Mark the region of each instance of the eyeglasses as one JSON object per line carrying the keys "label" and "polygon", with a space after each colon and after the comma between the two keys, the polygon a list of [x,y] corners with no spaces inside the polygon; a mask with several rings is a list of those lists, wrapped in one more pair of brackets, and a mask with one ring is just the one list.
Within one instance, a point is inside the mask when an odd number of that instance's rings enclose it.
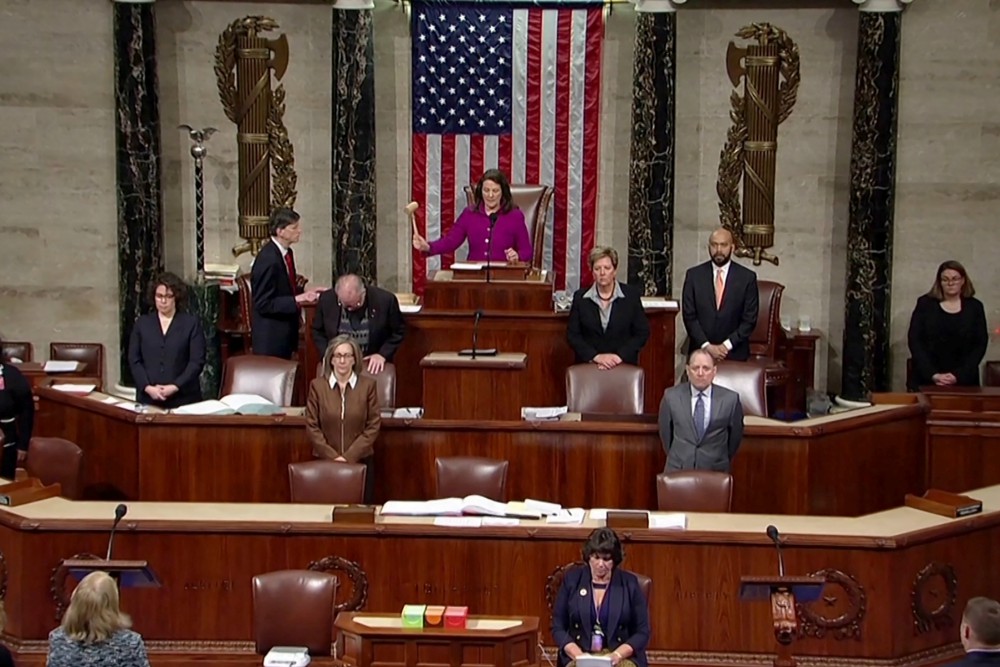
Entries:
{"label": "eyeglasses", "polygon": [[591,559],[600,560],[607,562],[613,562],[613,556],[606,554],[597,554],[595,553],[590,556]]}
{"label": "eyeglasses", "polygon": [[953,284],[961,282],[965,279],[961,276],[954,277],[941,277],[939,282],[946,284]]}
{"label": "eyeglasses", "polygon": [[175,298],[175,294],[171,294],[155,293],[155,300],[166,301],[171,300]]}
{"label": "eyeglasses", "polygon": [[332,355],[334,359],[340,360],[353,359],[355,355],[352,353],[336,353]]}

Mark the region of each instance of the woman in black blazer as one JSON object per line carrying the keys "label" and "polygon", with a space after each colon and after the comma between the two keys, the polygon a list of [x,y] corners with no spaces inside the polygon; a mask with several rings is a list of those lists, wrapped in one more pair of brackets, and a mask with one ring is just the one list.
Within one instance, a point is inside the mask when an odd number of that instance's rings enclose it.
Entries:
{"label": "woman in black blazer", "polygon": [[198,316],[181,311],[186,304],[187,286],[173,273],[162,273],[151,285],[148,296],[155,306],[155,312],[138,317],[132,332],[128,353],[129,365],[135,382],[138,402],[164,408],[174,408],[202,400],[199,378],[205,363],[205,337]]}
{"label": "woman in black blazer", "polygon": [[596,363],[600,369],[606,370],[623,363],[637,365],[639,353],[649,338],[650,333],[649,324],[642,305],[639,291],[628,285],[617,281],[618,253],[611,247],[594,247],[589,256],[589,264],[594,277],[594,283],[590,288],[577,290],[574,294],[567,329],[568,342],[575,353],[577,363]]}
{"label": "woman in black blazer", "polygon": [[912,314],[908,334],[908,342],[912,360],[912,371],[908,385],[908,390],[915,391],[922,386],[980,386],[979,365],[986,353],[988,342],[988,330],[983,303],[974,297],[975,289],[963,265],[950,259],[938,267],[935,281],[928,293],[920,297]]}

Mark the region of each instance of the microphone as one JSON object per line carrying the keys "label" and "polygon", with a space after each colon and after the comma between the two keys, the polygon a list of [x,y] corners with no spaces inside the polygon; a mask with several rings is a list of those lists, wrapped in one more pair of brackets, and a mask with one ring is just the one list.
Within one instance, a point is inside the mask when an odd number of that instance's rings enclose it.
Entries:
{"label": "microphone", "polygon": [[[478,329],[480,320],[483,314],[482,309],[477,309],[475,313],[472,340],[472,352],[471,359],[477,359]],[[489,270],[487,267],[487,276]]]}
{"label": "microphone", "polygon": [[472,349],[463,349],[457,353],[461,356],[467,356],[473,359],[484,356],[489,357],[496,356],[498,352],[496,348],[478,348],[478,330],[480,321],[484,314],[483,309],[477,309],[474,314],[474,322],[472,336]]}
{"label": "microphone", "polygon": [[498,216],[496,211],[489,214],[490,224],[487,245],[487,255],[486,278],[487,283],[491,283],[492,241],[493,233]]}
{"label": "microphone", "polygon": [[778,557],[779,569],[779,576],[785,576],[785,570],[781,548],[782,544],[778,529],[773,525],[768,525],[766,529],[766,534],[774,543],[776,547]]}
{"label": "microphone", "polygon": [[105,560],[111,560],[113,546],[115,534],[118,524],[126,514],[128,509],[126,504],[118,504],[115,510],[115,518],[111,529],[107,551]]}

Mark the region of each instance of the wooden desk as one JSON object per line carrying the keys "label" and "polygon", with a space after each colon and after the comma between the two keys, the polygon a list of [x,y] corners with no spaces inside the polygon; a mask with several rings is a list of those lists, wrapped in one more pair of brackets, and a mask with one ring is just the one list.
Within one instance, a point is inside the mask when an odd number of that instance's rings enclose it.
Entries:
{"label": "wooden desk", "polygon": [[36,362],[22,362],[15,364],[11,364],[21,372],[31,384],[33,388],[49,383],[58,383],[63,381],[76,382],[84,380],[96,385],[98,389],[102,389],[102,382],[100,378],[86,375],[83,371],[61,372],[45,372],[44,363]]}
{"label": "wooden desk", "polygon": [[423,384],[430,389],[424,396],[424,417],[430,419],[460,418],[467,420],[499,420],[512,421],[520,419],[520,410],[525,401],[530,405],[537,388],[527,378],[528,357],[523,353],[506,352],[492,356],[480,356],[474,359],[454,352],[432,352],[421,360]]}
{"label": "wooden desk", "polygon": [[[996,563],[1000,541],[1000,486],[969,492],[984,502],[984,514],[955,520],[902,507],[859,518],[692,514],[686,532],[634,530],[620,532],[627,551],[626,568],[652,577],[650,658],[654,664],[761,665],[774,648],[768,606],[748,608],[737,599],[740,576],[773,574],[776,570],[774,548],[765,534],[766,525],[775,524],[786,538],[785,560],[788,573],[826,576],[825,600],[806,606],[804,636],[796,645],[796,655],[812,658],[807,664],[885,666],[930,664],[961,653],[956,632],[964,603],[973,595],[1000,596]],[[331,524],[331,508],[313,505],[215,505],[133,502],[115,540],[118,558],[148,560],[161,579],[163,588],[123,590],[122,603],[159,665],[161,656],[201,653],[206,666],[228,654],[252,657],[251,579],[256,574],[286,568],[326,567],[341,558],[339,602],[363,602],[363,611],[396,614],[404,603],[469,605],[471,614],[549,617],[545,583],[557,568],[578,560],[581,546],[598,521],[570,527],[528,521],[509,527],[457,529],[433,526],[430,519],[379,520],[375,525]],[[103,554],[115,503],[50,500],[0,511],[0,544],[6,557],[8,623],[4,641],[35,666],[43,659],[47,634],[57,624],[66,582],[53,574],[62,560],[83,553]],[[547,622],[542,621],[543,641],[551,647]]]}
{"label": "wooden desk", "polygon": [[[344,647],[343,662],[350,667],[405,667],[418,664],[430,664],[453,667],[474,664],[501,667],[533,667],[537,665],[538,617],[495,617],[469,616],[467,629],[451,629],[440,627],[430,627],[417,630],[398,627],[399,615],[392,616],[351,612],[342,612],[336,617],[335,626],[343,637]],[[367,624],[385,621],[390,622],[373,627]],[[489,624],[508,627],[490,629]]]}
{"label": "wooden desk", "polygon": [[[40,403],[52,417],[35,426],[37,434],[69,438],[84,449],[84,497],[173,501],[288,502],[287,463],[312,459],[301,416],[254,417],[250,416],[198,417],[161,414],[138,414],[104,404],[92,397],[82,398],[40,388]],[[439,456],[474,455],[510,460],[507,493],[513,500],[529,497],[555,501],[567,506],[655,509],[656,505],[655,476],[664,469],[665,456],[655,422],[553,422],[385,419],[375,447],[375,498],[379,503],[389,499],[432,499],[434,459]],[[748,417],[744,441],[734,463],[734,511],[826,515],[858,515],[898,505],[905,494],[924,492],[924,404],[914,403],[902,406],[878,406],[848,414],[793,424]]]}
{"label": "wooden desk", "polygon": [[928,476],[927,487],[955,491],[1000,482],[1000,387],[950,388],[928,387],[921,390],[930,403],[931,410],[927,423]]}

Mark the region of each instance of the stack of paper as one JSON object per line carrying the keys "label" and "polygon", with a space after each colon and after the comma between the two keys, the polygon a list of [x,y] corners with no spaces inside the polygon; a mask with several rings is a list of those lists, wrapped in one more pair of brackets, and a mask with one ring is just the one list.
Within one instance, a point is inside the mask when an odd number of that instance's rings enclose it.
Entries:
{"label": "stack of paper", "polygon": [[92,384],[55,384],[51,385],[51,388],[58,391],[75,394],[86,395],[91,393],[96,389],[96,385]]}
{"label": "stack of paper", "polygon": [[560,406],[558,407],[522,407],[521,412],[521,416],[523,420],[535,421],[546,420],[557,420],[563,415],[567,413],[567,406]]}
{"label": "stack of paper", "polygon": [[541,518],[541,513],[524,508],[522,503],[502,503],[477,495],[471,495],[464,498],[452,498],[423,501],[388,501],[382,506],[381,515],[432,516],[441,516],[482,515],[503,517],[537,519]]}
{"label": "stack of paper", "polygon": [[44,365],[43,370],[47,373],[75,372],[83,368],[83,363],[78,361],[47,360]]}
{"label": "stack of paper", "polygon": [[260,396],[249,394],[232,394],[217,400],[207,400],[176,408],[171,412],[181,415],[230,415],[234,414],[251,415],[267,415],[278,414],[282,412],[282,408]]}

